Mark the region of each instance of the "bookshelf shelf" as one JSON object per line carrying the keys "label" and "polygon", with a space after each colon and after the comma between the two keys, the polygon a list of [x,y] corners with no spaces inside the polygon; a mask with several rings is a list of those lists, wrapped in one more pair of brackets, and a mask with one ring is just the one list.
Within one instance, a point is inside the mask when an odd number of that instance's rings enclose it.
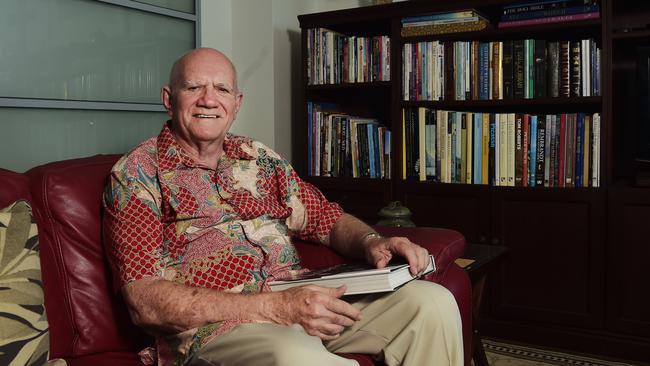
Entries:
{"label": "bookshelf shelf", "polygon": [[[650,359],[650,301],[650,294],[634,290],[648,285],[625,264],[650,255],[647,219],[650,215],[650,189],[635,186],[636,148],[640,103],[637,71],[638,47],[650,47],[650,3],[613,0],[597,0],[601,13],[598,19],[499,29],[497,24],[505,5],[514,4],[509,0],[459,0],[455,2],[409,1],[299,16],[302,31],[303,63],[303,112],[306,117],[308,102],[336,103],[346,112],[361,116],[374,116],[392,132],[391,179],[307,177],[307,166],[296,166],[299,173],[347,211],[375,223],[377,211],[391,201],[399,200],[413,212],[413,222],[421,226],[447,227],[462,232],[469,242],[507,245],[510,249],[494,282],[484,325],[484,335],[633,360]],[[403,111],[420,107],[443,111],[501,114],[599,114],[601,124],[599,150],[600,170],[598,187],[518,187],[477,184],[443,183],[433,180],[403,179],[404,143]],[[456,95],[445,100],[404,101],[404,96],[404,46],[422,42],[506,42],[527,39],[555,42],[590,40],[590,47],[600,49],[600,93],[573,93],[572,97],[476,100],[452,100]],[[311,28],[326,28],[353,37],[390,36],[390,81],[357,84],[307,85],[307,31]],[[492,24],[484,31],[407,37],[401,35],[401,18],[477,8]],[[308,121],[304,117],[295,131],[304,131]],[[306,132],[293,141],[307,141]],[[549,272],[548,261],[541,258],[551,258],[553,268]]]}
{"label": "bookshelf shelf", "polygon": [[463,32],[437,35],[415,36],[411,36],[405,37],[397,34],[396,40],[399,42],[417,42],[435,40],[445,41],[468,40],[479,40],[510,39],[521,38],[523,35],[534,38],[539,37],[549,37],[554,38],[566,36],[566,32],[577,32],[574,34],[587,35],[592,36],[600,31],[602,24],[601,19],[590,19],[565,23],[539,24],[541,25],[507,28],[497,28],[493,26],[482,31],[474,32]]}
{"label": "bookshelf shelf", "polygon": [[392,84],[390,81],[375,81],[377,82],[359,83],[348,83],[330,84],[308,85],[305,87],[307,91],[320,91],[343,90],[350,89],[354,90],[365,89],[381,89],[390,88]]}
{"label": "bookshelf shelf", "polygon": [[528,107],[545,107],[549,106],[554,107],[558,106],[563,107],[569,111],[577,109],[584,110],[589,110],[600,109],[602,102],[602,97],[598,96],[590,97],[549,98],[486,100],[445,101],[401,101],[400,104],[404,107],[420,107],[422,106],[434,109],[453,109],[451,110],[466,109],[477,110],[482,108],[487,109],[510,107],[514,107],[517,109],[525,109]]}

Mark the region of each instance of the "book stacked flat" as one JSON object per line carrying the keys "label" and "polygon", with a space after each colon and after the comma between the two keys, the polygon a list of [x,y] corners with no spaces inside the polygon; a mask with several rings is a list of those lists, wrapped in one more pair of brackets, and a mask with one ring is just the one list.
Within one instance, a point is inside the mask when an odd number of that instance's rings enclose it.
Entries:
{"label": "book stacked flat", "polygon": [[[307,285],[316,285],[324,287],[336,288],[345,285],[347,287],[345,295],[350,295],[370,293],[394,291],[412,280],[420,277],[411,275],[409,264],[401,264],[389,265],[382,269],[370,268],[366,265],[348,264],[342,264],[335,266],[306,272],[289,279],[281,279],[269,282],[272,291],[282,291],[293,287]],[[436,269],[434,257],[430,255],[428,265],[422,276],[435,271]]]}
{"label": "book stacked flat", "polygon": [[544,0],[524,3],[517,3],[504,6],[500,21],[497,26],[500,28],[504,28],[528,26],[557,23],[600,18],[600,7],[597,0]]}
{"label": "book stacked flat", "polygon": [[483,16],[473,9],[460,11],[439,13],[419,16],[406,17],[401,20],[402,26],[401,35],[405,37],[442,34],[475,31],[486,29],[490,22]]}

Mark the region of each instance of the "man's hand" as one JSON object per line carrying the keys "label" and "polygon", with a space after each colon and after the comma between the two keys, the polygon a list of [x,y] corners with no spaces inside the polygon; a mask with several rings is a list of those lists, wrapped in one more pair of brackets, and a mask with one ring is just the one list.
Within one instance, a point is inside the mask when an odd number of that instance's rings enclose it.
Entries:
{"label": "man's hand", "polygon": [[408,239],[404,237],[391,237],[387,238],[381,237],[368,238],[364,243],[365,248],[366,258],[368,262],[378,268],[384,268],[388,263],[394,254],[400,255],[406,259],[410,266],[410,271],[413,276],[421,274],[426,268],[429,261],[429,254],[426,249],[412,242]]}
{"label": "man's hand", "polygon": [[277,293],[278,297],[274,304],[271,317],[274,322],[285,325],[300,324],[308,334],[318,337],[325,341],[337,338],[345,328],[351,326],[357,321],[361,319],[361,312],[348,303],[340,299],[346,289],[344,285],[338,288],[329,288],[311,285],[307,285],[288,289]]}

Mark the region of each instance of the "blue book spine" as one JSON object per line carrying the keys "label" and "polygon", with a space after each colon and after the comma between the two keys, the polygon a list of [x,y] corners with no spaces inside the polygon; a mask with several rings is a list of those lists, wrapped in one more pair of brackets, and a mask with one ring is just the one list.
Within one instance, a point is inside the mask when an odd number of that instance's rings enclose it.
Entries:
{"label": "blue book spine", "polygon": [[575,171],[575,187],[582,187],[584,181],[583,177],[584,157],[584,113],[577,113],[576,138],[576,150],[575,154],[576,158]]}
{"label": "blue book spine", "polygon": [[479,100],[489,100],[489,43],[485,42],[480,42],[479,45]]}
{"label": "blue book spine", "polygon": [[537,116],[531,114],[530,119],[530,147],[528,173],[529,187],[535,187],[536,169],[537,145]]}
{"label": "blue book spine", "polygon": [[473,140],[473,148],[474,152],[473,163],[473,184],[482,184],[482,113],[474,113]]}
{"label": "blue book spine", "polygon": [[460,19],[475,16],[475,12],[471,11],[457,11],[459,12],[454,12],[438,13],[418,16],[406,17],[401,20],[402,24],[414,23],[423,22],[443,20]]}
{"label": "blue book spine", "polygon": [[368,147],[369,163],[370,174],[370,178],[376,178],[375,161],[375,151],[373,134],[374,128],[372,127],[376,124],[372,123],[366,124],[367,128]]}

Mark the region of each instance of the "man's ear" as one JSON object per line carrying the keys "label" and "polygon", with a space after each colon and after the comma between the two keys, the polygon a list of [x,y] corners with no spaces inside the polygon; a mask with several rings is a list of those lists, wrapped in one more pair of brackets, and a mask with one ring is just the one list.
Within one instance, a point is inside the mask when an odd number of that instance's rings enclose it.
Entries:
{"label": "man's ear", "polygon": [[239,92],[236,96],[236,104],[235,113],[236,115],[239,111],[243,101],[243,93]]}
{"label": "man's ear", "polygon": [[167,111],[168,114],[171,118],[172,114],[172,95],[171,88],[167,85],[161,89],[161,100],[163,105]]}

